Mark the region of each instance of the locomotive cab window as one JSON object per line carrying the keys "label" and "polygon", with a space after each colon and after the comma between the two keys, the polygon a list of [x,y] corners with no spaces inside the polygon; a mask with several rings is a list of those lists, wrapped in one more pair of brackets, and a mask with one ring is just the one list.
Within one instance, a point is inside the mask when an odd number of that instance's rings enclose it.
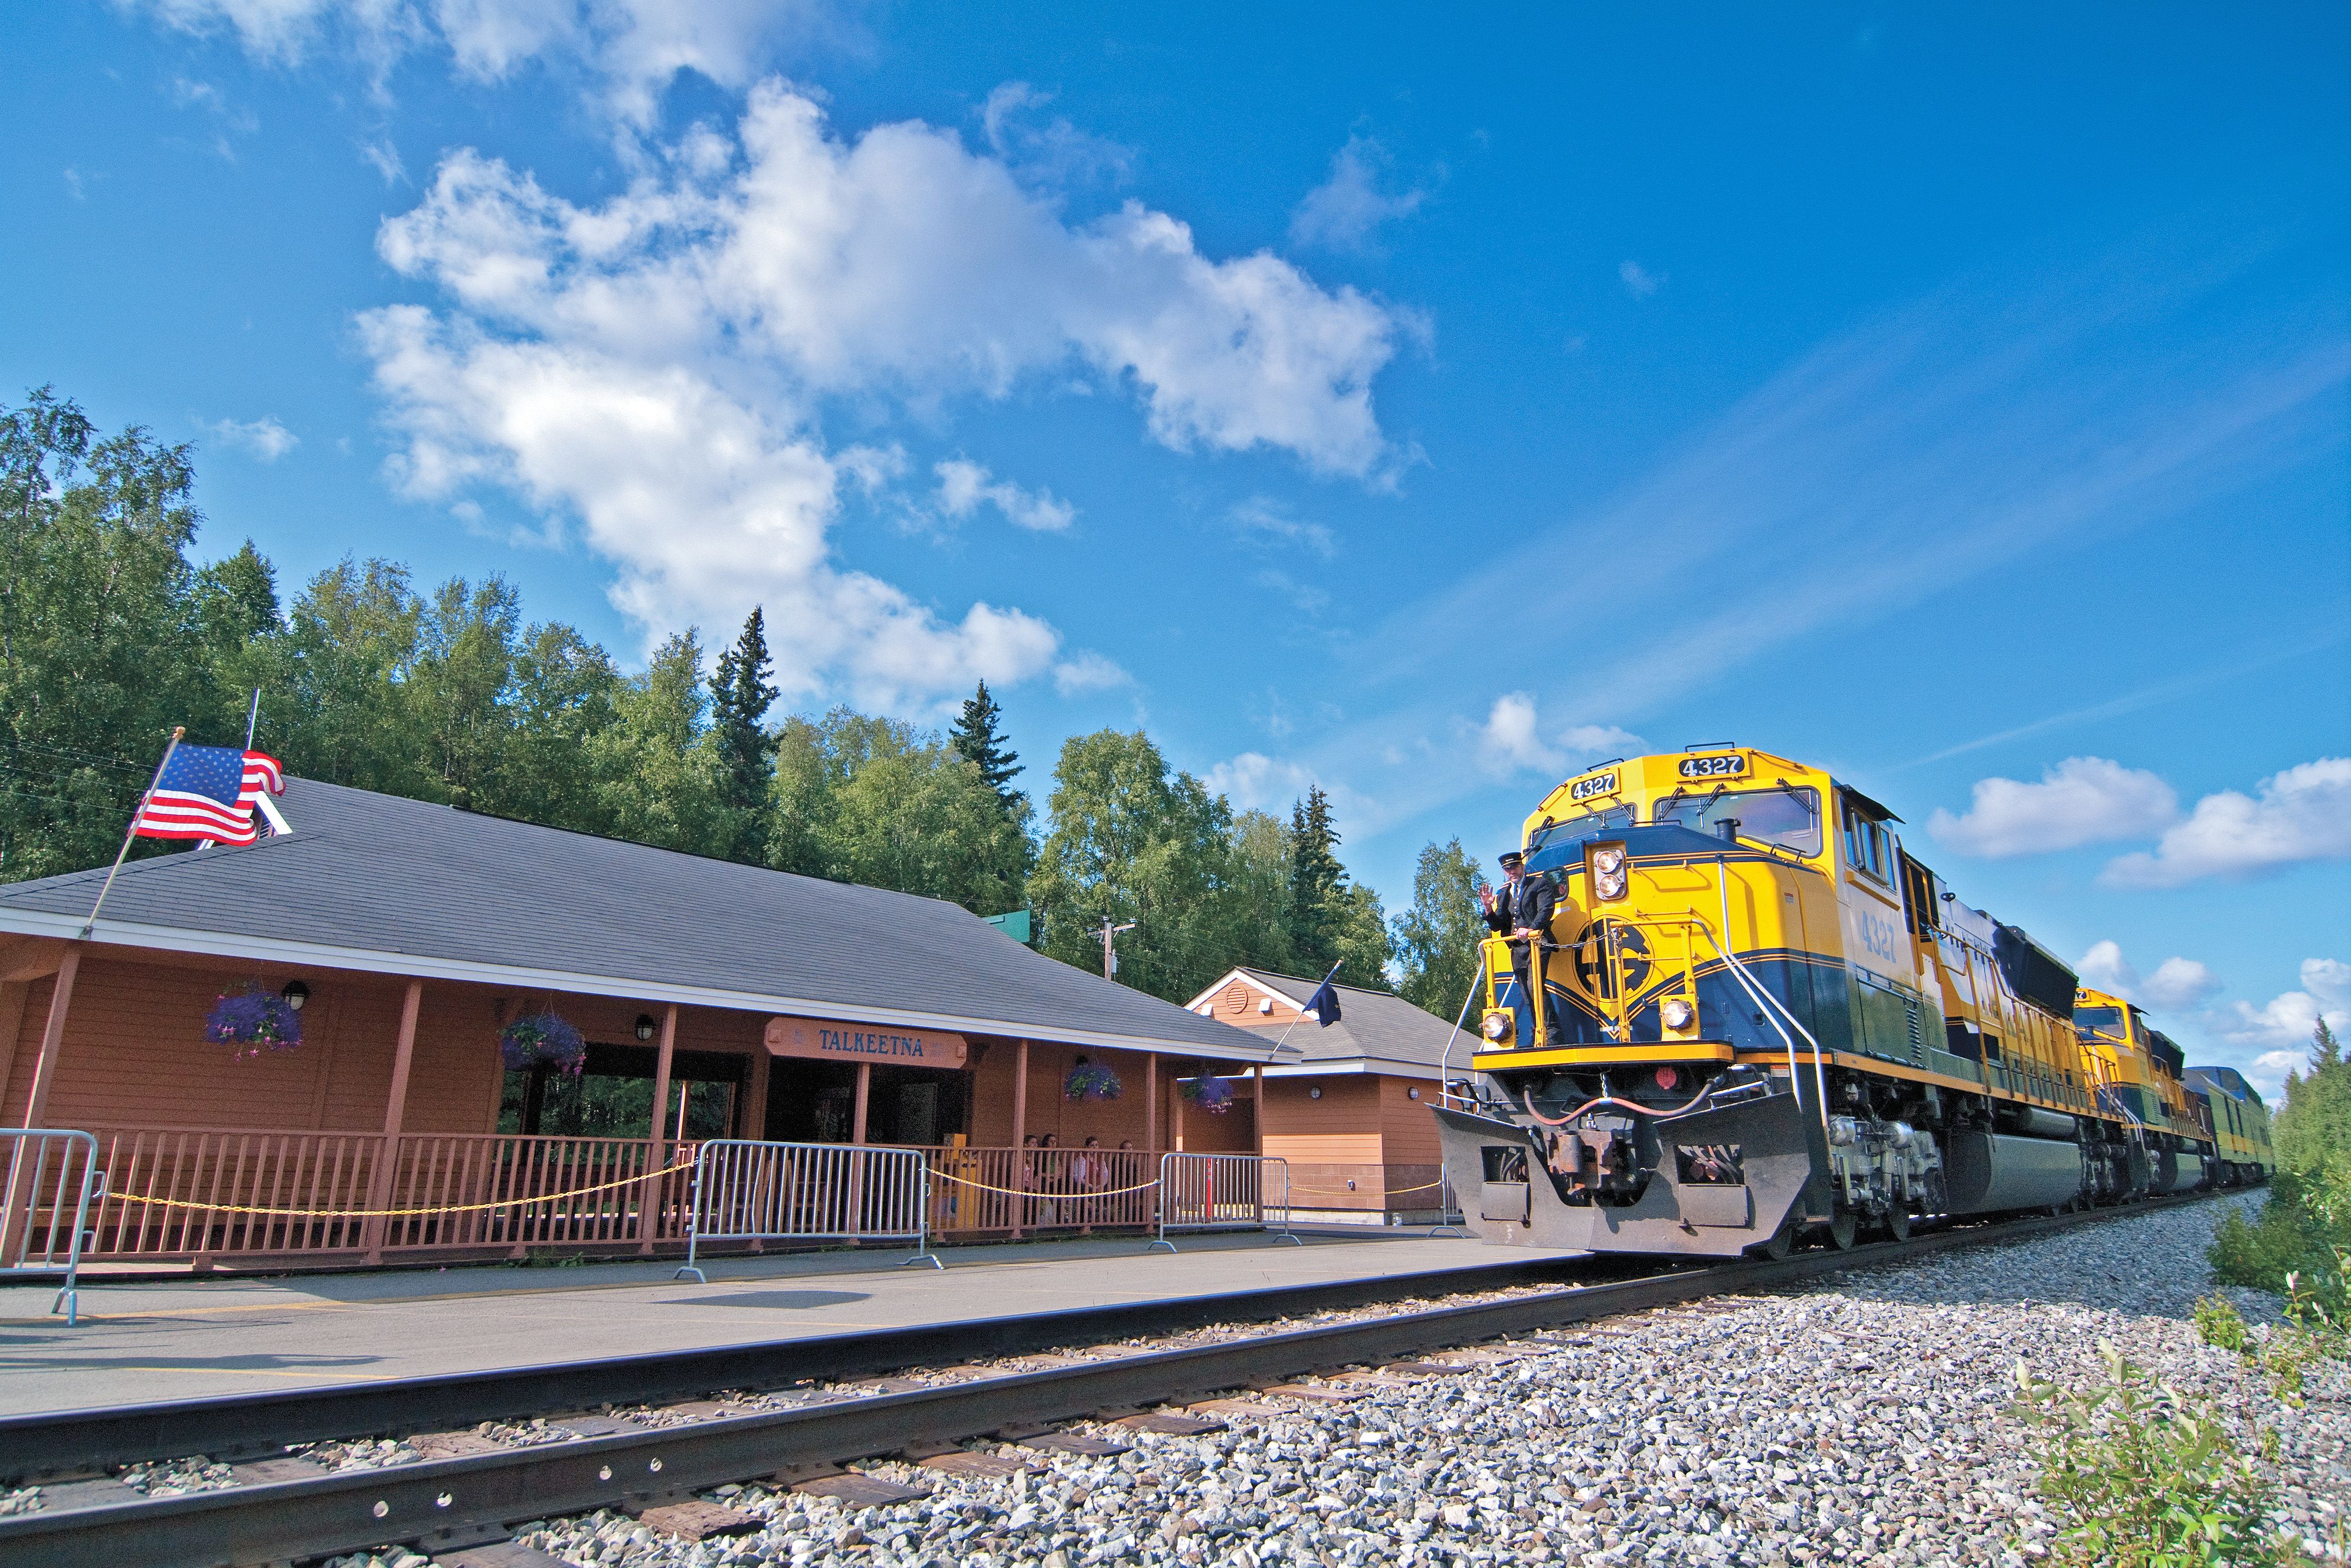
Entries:
{"label": "locomotive cab window", "polygon": [[1674,796],[1657,801],[1652,812],[1655,824],[1674,823],[1710,837],[1730,836],[1787,848],[1806,858],[1819,853],[1822,840],[1817,792],[1810,789],[1778,788]]}
{"label": "locomotive cab window", "polygon": [[1890,886],[1891,843],[1889,834],[1884,823],[1864,814],[1848,799],[1843,809],[1844,846],[1849,867]]}

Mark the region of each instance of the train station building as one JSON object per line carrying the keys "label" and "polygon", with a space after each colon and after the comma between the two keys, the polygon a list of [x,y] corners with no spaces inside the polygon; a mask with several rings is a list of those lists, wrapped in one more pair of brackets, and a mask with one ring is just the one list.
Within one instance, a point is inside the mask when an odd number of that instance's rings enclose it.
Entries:
{"label": "train station building", "polygon": [[1249,1031],[1282,1048],[1263,1071],[1263,1092],[1255,1109],[1262,1154],[1287,1161],[1294,1218],[1326,1222],[1411,1225],[1442,1222],[1455,1207],[1445,1190],[1437,1127],[1429,1110],[1448,1077],[1466,1082],[1472,1040],[1392,992],[1334,984],[1341,1017],[1326,1022],[1311,1007],[1319,981],[1238,966],[1186,1004],[1195,1014]]}
{"label": "train station building", "polygon": [[[718,1137],[921,1146],[943,1173],[932,1228],[946,1239],[1144,1224],[1160,1152],[1253,1152],[1276,1040],[1046,958],[953,904],[620,842],[316,781],[290,779],[276,805],[289,830],[246,847],[211,846],[124,866],[92,931],[82,934],[103,869],[0,887],[0,1124],[91,1131],[111,1190],[172,1201],[105,1203],[89,1257],[215,1264],[519,1255],[537,1248],[660,1250],[683,1240],[687,1178],[680,1148]],[[520,1207],[510,1200],[536,1192],[589,1195]],[[356,1208],[414,1210],[361,1220],[336,1217]]]}

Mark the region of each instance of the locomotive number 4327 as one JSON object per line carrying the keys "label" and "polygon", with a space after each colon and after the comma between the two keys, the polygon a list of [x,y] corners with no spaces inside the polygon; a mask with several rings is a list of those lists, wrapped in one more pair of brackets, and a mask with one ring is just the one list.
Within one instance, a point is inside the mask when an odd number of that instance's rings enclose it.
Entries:
{"label": "locomotive number 4327", "polygon": [[1747,771],[1747,758],[1742,754],[1728,753],[1682,758],[1678,765],[1679,776],[1686,779],[1703,779],[1740,776]]}

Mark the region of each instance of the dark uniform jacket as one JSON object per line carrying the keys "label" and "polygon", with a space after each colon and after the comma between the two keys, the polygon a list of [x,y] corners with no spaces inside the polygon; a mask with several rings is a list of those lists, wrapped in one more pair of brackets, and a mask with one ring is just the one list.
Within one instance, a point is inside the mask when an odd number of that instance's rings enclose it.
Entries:
{"label": "dark uniform jacket", "polygon": [[1505,935],[1522,926],[1546,935],[1556,906],[1557,890],[1547,877],[1530,874],[1521,878],[1514,887],[1508,883],[1495,889],[1494,907],[1485,916],[1491,930]]}

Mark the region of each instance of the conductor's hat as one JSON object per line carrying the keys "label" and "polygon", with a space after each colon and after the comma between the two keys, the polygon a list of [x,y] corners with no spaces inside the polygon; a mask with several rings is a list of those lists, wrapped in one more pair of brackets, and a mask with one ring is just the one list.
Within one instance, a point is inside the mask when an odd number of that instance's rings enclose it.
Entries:
{"label": "conductor's hat", "polygon": [[1524,859],[1523,852],[1518,850],[1511,850],[1502,852],[1499,858],[1499,863],[1505,868],[1522,865]]}

